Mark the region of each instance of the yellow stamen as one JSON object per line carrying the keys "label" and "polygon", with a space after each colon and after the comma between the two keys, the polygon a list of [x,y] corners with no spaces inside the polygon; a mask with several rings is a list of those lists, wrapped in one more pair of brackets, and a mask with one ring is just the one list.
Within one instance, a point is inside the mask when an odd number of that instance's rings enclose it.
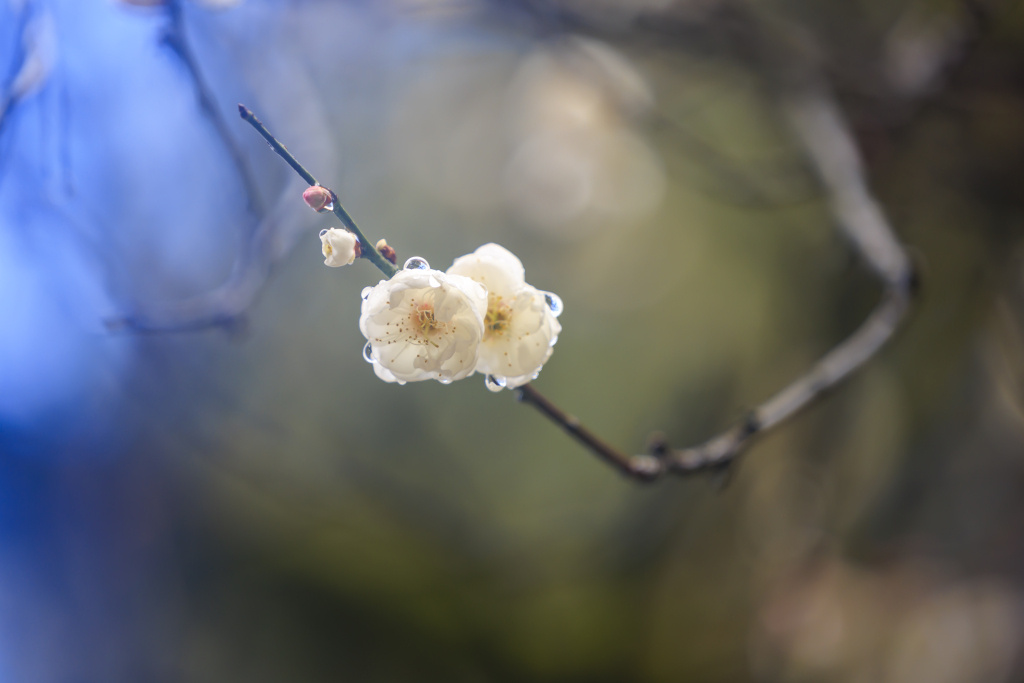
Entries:
{"label": "yellow stamen", "polygon": [[410,314],[410,322],[413,329],[416,330],[421,338],[421,343],[428,343],[437,348],[440,346],[428,337],[449,333],[449,324],[435,320],[433,305],[428,303],[422,303],[415,306]]}
{"label": "yellow stamen", "polygon": [[499,337],[507,330],[511,322],[512,312],[511,306],[503,302],[502,297],[490,292],[488,295],[488,306],[484,321],[485,327],[484,341],[488,341],[494,338]]}

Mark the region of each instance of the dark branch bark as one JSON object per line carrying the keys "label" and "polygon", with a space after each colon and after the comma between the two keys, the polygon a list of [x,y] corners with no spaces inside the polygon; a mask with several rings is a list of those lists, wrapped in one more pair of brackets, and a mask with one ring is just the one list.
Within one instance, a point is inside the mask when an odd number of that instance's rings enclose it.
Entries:
{"label": "dark branch bark", "polygon": [[824,356],[816,365],[751,412],[742,423],[699,445],[675,450],[660,442],[653,445],[651,455],[627,455],[610,447],[527,385],[519,389],[520,400],[530,403],[604,461],[640,481],[651,481],[668,472],[683,475],[729,467],[755,438],[791,418],[864,365],[891,339],[908,312],[916,282],[911,262],[868,187],[854,139],[829,93],[823,86],[811,85],[784,91],[779,100],[781,108],[824,191],[840,230],[884,285],[881,302],[858,329]]}
{"label": "dark branch bark", "polygon": [[661,472],[662,468],[661,461],[651,456],[630,456],[620,452],[583,427],[577,418],[561,410],[529,384],[516,388],[518,400],[531,405],[562,428],[574,438],[589,449],[603,461],[619,470],[623,474],[644,481],[656,478]]}

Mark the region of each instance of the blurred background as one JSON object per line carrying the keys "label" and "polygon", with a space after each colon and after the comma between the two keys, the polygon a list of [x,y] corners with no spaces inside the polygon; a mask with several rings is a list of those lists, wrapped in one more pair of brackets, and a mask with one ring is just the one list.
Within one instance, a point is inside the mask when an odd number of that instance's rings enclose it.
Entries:
{"label": "blurred background", "polygon": [[[1024,4],[999,0],[759,0],[392,0],[377,2],[310,0],[0,0],[0,682],[173,681],[1011,681],[1024,674]],[[335,189],[366,234],[439,267],[489,241],[518,253],[533,285],[562,295],[564,332],[536,387],[626,452],[638,452],[655,429],[680,446],[699,442],[732,425],[855,329],[876,303],[881,290],[842,238],[780,112],[759,40],[820,74],[836,97],[864,154],[869,183],[922,270],[923,292],[900,335],[854,379],[751,447],[727,484],[705,476],[640,485],[621,478],[512,396],[485,391],[482,380],[397,386],[380,382],[360,356],[359,291],[380,276],[366,261],[341,270],[323,268],[317,231],[333,223],[302,205],[302,183],[236,115],[244,101],[321,181]]]}

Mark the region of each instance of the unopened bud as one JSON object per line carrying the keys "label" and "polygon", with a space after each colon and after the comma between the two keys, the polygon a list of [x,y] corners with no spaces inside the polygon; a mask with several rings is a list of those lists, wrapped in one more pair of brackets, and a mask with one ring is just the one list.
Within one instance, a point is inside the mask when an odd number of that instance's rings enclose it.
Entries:
{"label": "unopened bud", "polygon": [[354,234],[344,229],[331,228],[320,232],[320,237],[322,244],[322,253],[325,258],[324,264],[331,267],[338,267],[351,264],[361,254],[361,248],[358,240]]}
{"label": "unopened bud", "polygon": [[380,239],[376,245],[376,248],[384,258],[393,264],[396,264],[397,260],[397,255],[395,250],[387,244],[385,239]]}
{"label": "unopened bud", "polygon": [[314,185],[307,188],[303,193],[303,198],[309,207],[318,212],[321,212],[333,210],[333,195],[331,191],[319,185]]}

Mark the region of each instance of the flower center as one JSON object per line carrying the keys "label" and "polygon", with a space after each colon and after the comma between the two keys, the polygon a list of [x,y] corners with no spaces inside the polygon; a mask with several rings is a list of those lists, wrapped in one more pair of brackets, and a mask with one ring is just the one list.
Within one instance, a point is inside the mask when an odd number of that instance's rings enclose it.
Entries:
{"label": "flower center", "polygon": [[484,342],[500,337],[508,328],[510,324],[512,315],[512,308],[504,302],[502,297],[493,293],[488,293],[488,306],[484,321],[485,327]]}
{"label": "flower center", "polygon": [[433,304],[427,303],[415,304],[410,314],[410,319],[411,327],[428,343],[436,347],[438,346],[436,342],[432,341],[430,337],[446,334],[448,332],[449,324],[435,320]]}

